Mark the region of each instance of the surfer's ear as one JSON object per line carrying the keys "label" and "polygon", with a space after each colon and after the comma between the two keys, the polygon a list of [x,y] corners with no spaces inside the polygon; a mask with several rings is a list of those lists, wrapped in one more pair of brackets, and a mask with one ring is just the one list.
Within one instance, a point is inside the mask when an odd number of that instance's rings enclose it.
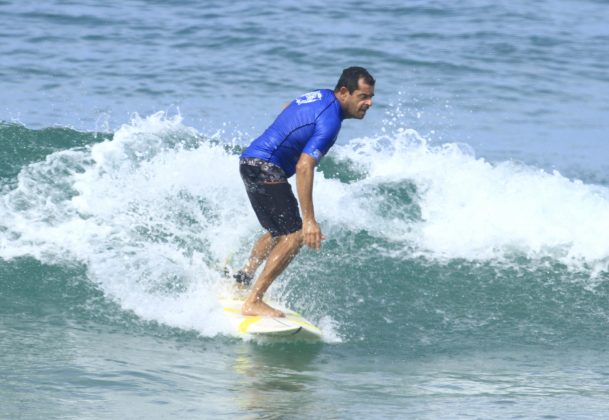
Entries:
{"label": "surfer's ear", "polygon": [[344,96],[349,95],[350,93],[347,87],[343,86],[339,89],[338,93]]}
{"label": "surfer's ear", "polygon": [[335,92],[335,94],[341,103],[344,103],[347,99],[349,97],[350,93],[347,87],[343,86],[339,89],[339,90]]}

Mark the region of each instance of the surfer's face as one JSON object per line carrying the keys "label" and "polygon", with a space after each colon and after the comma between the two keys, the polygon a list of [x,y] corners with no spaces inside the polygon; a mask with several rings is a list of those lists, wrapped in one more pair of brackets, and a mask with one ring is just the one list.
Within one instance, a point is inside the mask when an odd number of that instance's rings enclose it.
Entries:
{"label": "surfer's face", "polygon": [[374,87],[366,83],[361,78],[358,82],[358,87],[351,94],[346,87],[342,87],[338,93],[339,100],[340,100],[344,118],[352,118],[363,119],[367,111],[372,105],[372,98],[374,95]]}

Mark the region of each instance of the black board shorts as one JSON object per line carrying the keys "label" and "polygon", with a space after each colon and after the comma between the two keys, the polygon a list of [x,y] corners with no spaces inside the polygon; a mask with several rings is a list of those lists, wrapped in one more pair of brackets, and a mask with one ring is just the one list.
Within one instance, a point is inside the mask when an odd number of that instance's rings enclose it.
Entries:
{"label": "black board shorts", "polygon": [[282,169],[276,165],[256,158],[241,158],[240,163],[240,173],[244,183],[249,200],[262,227],[271,233],[272,237],[276,237],[296,232],[302,228],[302,220],[299,212],[298,203],[295,197]]}

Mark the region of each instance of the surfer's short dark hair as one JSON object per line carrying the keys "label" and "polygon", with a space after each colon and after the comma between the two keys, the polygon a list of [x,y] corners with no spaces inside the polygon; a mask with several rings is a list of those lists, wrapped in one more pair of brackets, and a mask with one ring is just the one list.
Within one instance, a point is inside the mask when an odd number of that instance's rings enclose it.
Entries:
{"label": "surfer's short dark hair", "polygon": [[346,87],[351,95],[358,87],[359,80],[362,79],[367,84],[374,87],[375,80],[365,68],[361,67],[354,66],[344,69],[334,90],[335,92],[339,91],[342,87]]}

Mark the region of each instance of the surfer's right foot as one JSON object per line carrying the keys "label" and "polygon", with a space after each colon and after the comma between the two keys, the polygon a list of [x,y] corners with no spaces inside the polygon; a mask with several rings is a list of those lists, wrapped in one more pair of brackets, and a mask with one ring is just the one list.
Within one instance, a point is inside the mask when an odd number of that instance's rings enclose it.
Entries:
{"label": "surfer's right foot", "polygon": [[243,315],[250,316],[258,316],[281,317],[285,317],[285,314],[283,312],[273,308],[269,305],[264,302],[260,299],[259,299],[252,303],[246,300],[243,305],[241,311]]}

